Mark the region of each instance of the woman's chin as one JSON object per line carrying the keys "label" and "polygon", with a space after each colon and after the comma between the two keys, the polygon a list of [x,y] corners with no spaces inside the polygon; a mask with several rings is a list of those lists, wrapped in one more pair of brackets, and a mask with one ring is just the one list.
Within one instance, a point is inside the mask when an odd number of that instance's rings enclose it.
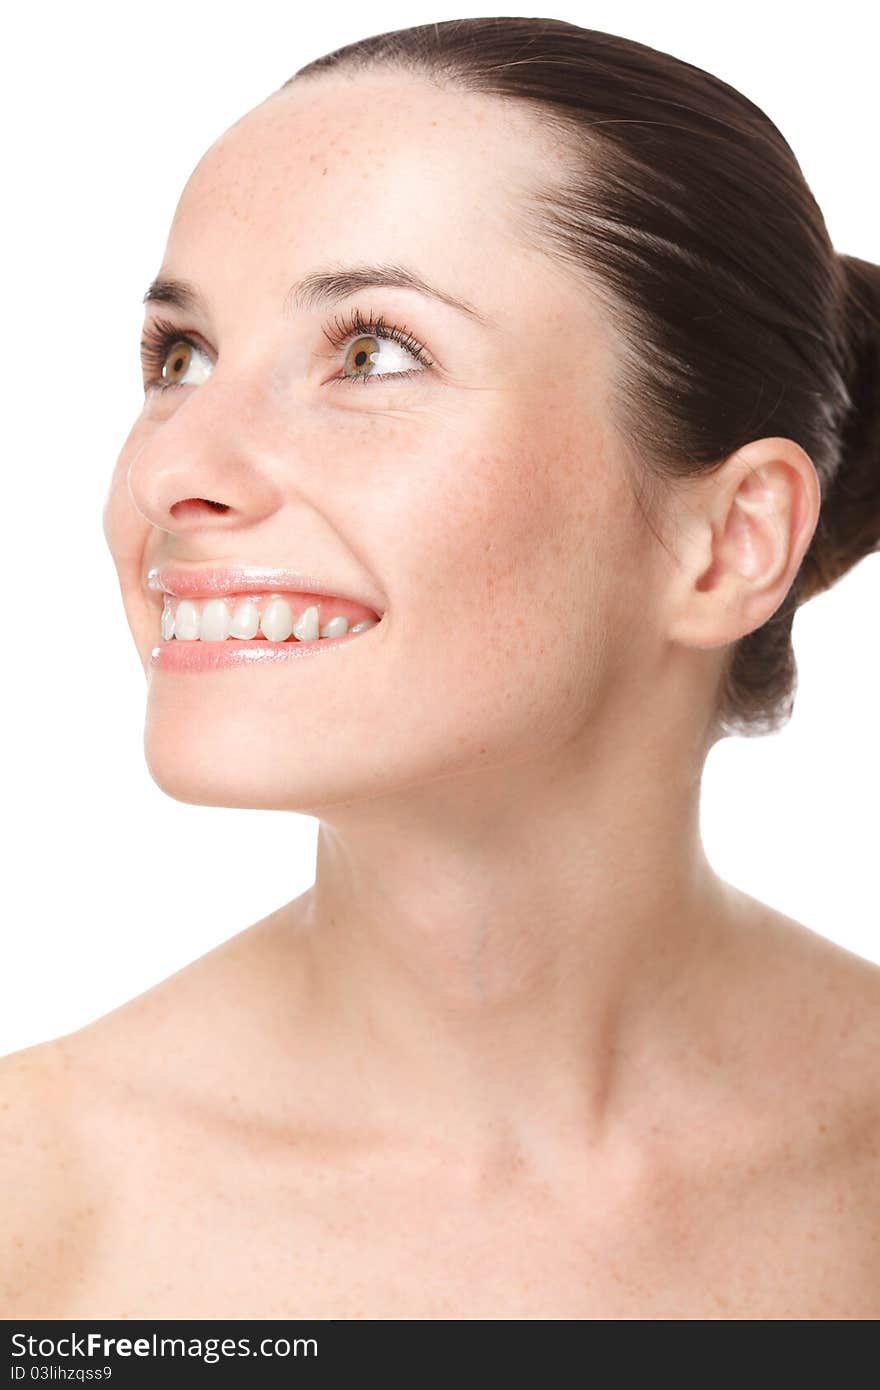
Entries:
{"label": "woman's chin", "polygon": [[159,730],[146,726],[143,749],[148,772],[158,788],[174,800],[191,804],[232,808],[292,811],[306,815],[319,815],[322,808],[345,802],[367,801],[376,795],[375,777],[366,764],[363,769],[339,759],[322,760],[315,749],[298,758],[288,743],[281,758],[270,746],[224,752],[224,739],[171,731],[167,726]]}

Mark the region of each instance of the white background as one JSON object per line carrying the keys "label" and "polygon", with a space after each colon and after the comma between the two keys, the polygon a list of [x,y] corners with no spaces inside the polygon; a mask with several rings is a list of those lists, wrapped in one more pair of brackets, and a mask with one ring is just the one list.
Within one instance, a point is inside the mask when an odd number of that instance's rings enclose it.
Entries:
{"label": "white background", "polygon": [[[113,463],[142,402],[138,354],[143,292],[159,267],[175,203],[198,158],[220,133],[312,58],[367,34],[470,14],[509,12],[416,3],[315,9],[251,0],[245,5],[189,0],[186,5],[97,4],[18,6],[6,24],[3,64],[5,381],[2,561],[7,580],[3,650],[5,825],[0,946],[0,1054],[73,1030],[134,996],[303,891],[312,880],[317,822],[301,815],[198,807],[174,802],[151,782],[142,757],[145,680],[127,628],[100,514]],[[705,773],[702,812],[706,852],[721,875],[863,956],[880,961],[877,855],[880,557],[871,557],[794,620],[800,687],[793,721],[782,734],[759,740],[726,739],[711,752]],[[880,262],[875,179],[877,25],[867,7],[848,2],[814,8],[741,2],[734,7],[614,2],[525,8],[629,37],[701,66],[737,87],[766,111],[792,145],[839,250]]]}

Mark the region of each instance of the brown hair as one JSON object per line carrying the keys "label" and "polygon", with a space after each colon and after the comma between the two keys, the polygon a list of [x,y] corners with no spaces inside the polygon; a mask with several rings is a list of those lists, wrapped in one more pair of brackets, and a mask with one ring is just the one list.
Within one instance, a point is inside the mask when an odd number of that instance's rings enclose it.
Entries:
{"label": "brown hair", "polygon": [[613,418],[634,468],[637,497],[650,524],[665,483],[711,472],[748,441],[766,436],[791,437],[809,454],[820,480],[820,521],[785,600],[762,626],[729,645],[716,712],[717,735],[772,733],[790,718],[798,675],[790,634],[796,608],[880,546],[880,442],[878,438],[880,266],[834,251],[820,210],[787,141],[765,113],[737,90],[696,66],[632,40],[549,18],[491,17],[432,23],[372,36],[342,47],[303,66],[283,85],[335,71],[398,70],[434,83],[528,104],[543,130],[563,141],[571,159],[537,188],[523,209],[522,233],[532,245],[565,263],[604,302],[620,344]]}

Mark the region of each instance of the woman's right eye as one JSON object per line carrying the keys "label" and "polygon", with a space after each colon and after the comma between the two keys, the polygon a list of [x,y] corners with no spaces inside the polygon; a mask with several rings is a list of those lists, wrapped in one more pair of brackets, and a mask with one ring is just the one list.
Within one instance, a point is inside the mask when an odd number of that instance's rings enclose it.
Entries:
{"label": "woman's right eye", "polygon": [[[206,372],[199,365],[198,359],[202,358],[210,365],[208,354],[201,346],[172,326],[158,323],[146,326],[141,342],[142,356],[145,374],[144,386],[146,391],[161,391],[184,385],[198,384],[205,379]],[[186,380],[186,374],[193,368],[194,379]]]}

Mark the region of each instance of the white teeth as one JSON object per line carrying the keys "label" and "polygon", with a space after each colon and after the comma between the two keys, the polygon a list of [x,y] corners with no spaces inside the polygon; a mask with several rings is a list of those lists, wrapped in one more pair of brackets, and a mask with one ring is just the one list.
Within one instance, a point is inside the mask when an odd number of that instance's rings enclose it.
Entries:
{"label": "white teeth", "polygon": [[196,605],[189,600],[183,599],[177,605],[175,620],[175,639],[180,640],[199,640],[199,611]]}
{"label": "white teeth", "polygon": [[292,628],[293,633],[297,640],[305,642],[317,640],[319,633],[319,613],[318,606],[312,605],[304,610]]}
{"label": "white teeth", "polygon": [[290,604],[277,593],[252,597],[241,597],[231,600],[221,597],[203,600],[175,599],[166,595],[161,616],[161,636],[164,641],[172,640],[220,642],[230,638],[247,641],[253,640],[260,632],[268,641],[279,643],[292,637],[299,642],[312,643],[320,637],[331,640],[360,632],[377,624],[379,618],[368,618],[349,626],[350,620],[339,613],[320,627],[320,604],[311,604],[296,617]]}
{"label": "white teeth", "polygon": [[293,629],[293,616],[289,605],[284,599],[274,598],[269,601],[264,609],[260,623],[260,628],[267,640],[274,641],[284,641],[289,637]]}
{"label": "white teeth", "polygon": [[230,623],[230,635],[235,638],[245,640],[250,640],[255,638],[260,626],[260,616],[258,606],[250,601],[245,600],[238,603]]}
{"label": "white teeth", "polygon": [[199,630],[200,641],[218,641],[225,640],[229,634],[230,624],[230,616],[228,608],[222,599],[212,599],[204,604],[201,611]]}

